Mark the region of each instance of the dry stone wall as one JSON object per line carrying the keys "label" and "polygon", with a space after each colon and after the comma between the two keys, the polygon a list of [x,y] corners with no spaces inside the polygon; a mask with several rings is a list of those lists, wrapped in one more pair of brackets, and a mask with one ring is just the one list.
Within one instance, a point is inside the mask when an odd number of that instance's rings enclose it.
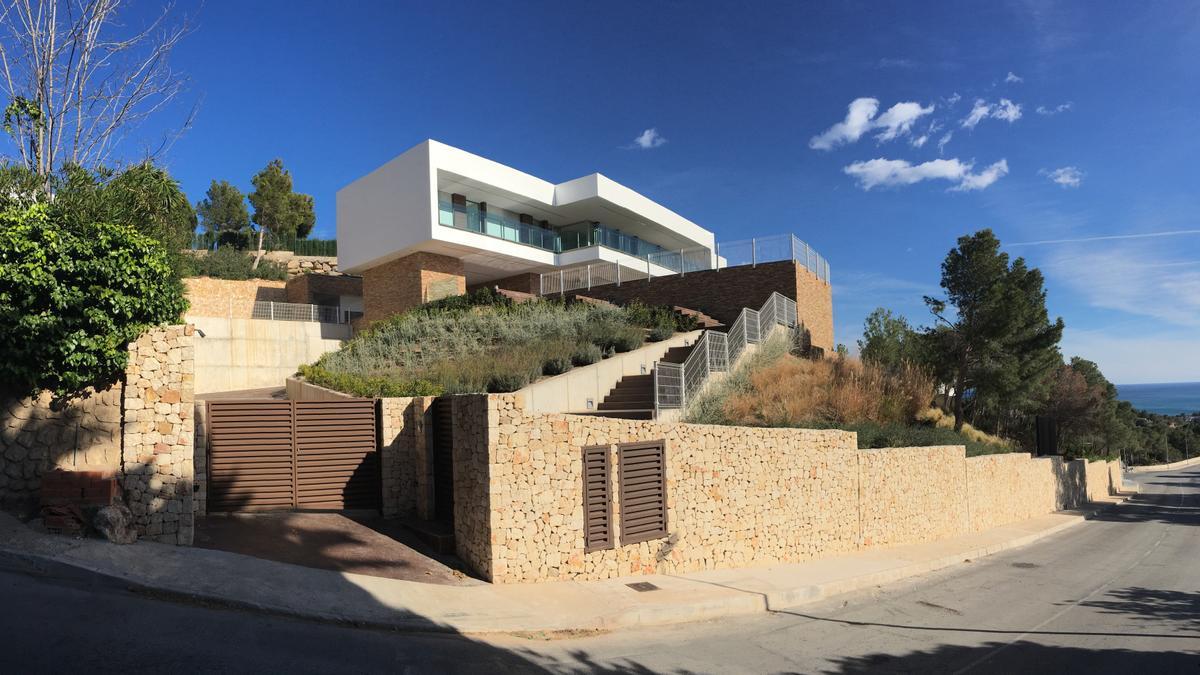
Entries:
{"label": "dry stone wall", "polygon": [[34,505],[42,476],[51,470],[115,472],[120,463],[121,407],[122,386],[119,382],[104,391],[90,391],[85,397],[71,400],[62,407],[54,406],[51,394],[43,391],[39,396],[10,400],[0,405],[0,505],[27,510]]}
{"label": "dry stone wall", "polygon": [[[1065,462],[1016,454],[966,459],[962,446],[859,450],[853,432],[708,426],[526,412],[520,395],[454,396],[455,531],[460,557],[486,578],[502,583],[604,578],[795,562],[871,547],[933,541],[1023,520],[1075,505],[1100,492],[1087,484],[1102,479],[1106,487],[1120,470],[1114,463]],[[608,445],[612,469],[613,523],[620,524],[617,443],[664,440],[666,446],[667,537],[625,546],[590,552],[584,550],[582,487],[582,447]]]}
{"label": "dry stone wall", "polygon": [[968,527],[967,488],[964,472],[965,451],[962,446],[938,446],[934,447],[879,449],[857,451],[859,461],[861,538],[861,544],[865,547],[933,541],[966,533]]}
{"label": "dry stone wall", "polygon": [[124,392],[125,419],[121,469],[125,499],[134,516],[134,522],[139,535],[166,543],[190,545],[193,541],[194,413],[194,365],[193,328],[189,326],[169,326],[150,330],[130,345]]}

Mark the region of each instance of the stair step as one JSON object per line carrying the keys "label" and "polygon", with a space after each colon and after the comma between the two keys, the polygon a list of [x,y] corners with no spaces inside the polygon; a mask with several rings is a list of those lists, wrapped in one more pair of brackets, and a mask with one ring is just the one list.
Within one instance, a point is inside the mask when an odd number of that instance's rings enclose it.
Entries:
{"label": "stair step", "polygon": [[579,302],[599,307],[616,308],[617,305],[602,299],[577,294],[572,296],[571,300],[574,302]]}
{"label": "stair step", "polygon": [[591,411],[584,413],[575,413],[599,417],[628,419],[641,420],[649,420],[654,419],[654,409],[641,409],[639,410],[621,410]]}
{"label": "stair step", "polygon": [[518,304],[523,303],[530,302],[540,299],[537,295],[495,287],[494,290],[500,295],[509,299]]}
{"label": "stair step", "polygon": [[654,399],[644,399],[642,400],[637,400],[613,402],[602,402],[596,406],[598,411],[615,411],[635,409],[654,409]]}
{"label": "stair step", "polygon": [[680,306],[674,306],[673,309],[676,313],[686,316],[694,318],[699,326],[703,328],[715,328],[722,327],[725,325],[712,317],[700,311]]}

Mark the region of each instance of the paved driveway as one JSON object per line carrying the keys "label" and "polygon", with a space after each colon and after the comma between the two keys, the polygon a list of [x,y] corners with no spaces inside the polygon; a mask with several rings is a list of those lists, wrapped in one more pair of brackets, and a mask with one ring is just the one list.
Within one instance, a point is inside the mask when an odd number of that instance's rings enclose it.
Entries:
{"label": "paved driveway", "polygon": [[270,512],[254,514],[212,515],[197,519],[195,545],[304,566],[403,580],[452,585],[484,583],[464,575],[458,558],[436,554],[418,540],[398,521],[383,519],[377,515],[351,516],[335,513]]}

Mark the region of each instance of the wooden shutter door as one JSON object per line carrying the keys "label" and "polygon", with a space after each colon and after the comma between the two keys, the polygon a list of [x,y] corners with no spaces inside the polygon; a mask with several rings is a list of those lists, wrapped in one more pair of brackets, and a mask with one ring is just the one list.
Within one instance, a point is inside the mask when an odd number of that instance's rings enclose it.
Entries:
{"label": "wooden shutter door", "polygon": [[583,494],[585,541],[585,552],[612,548],[615,541],[612,530],[612,498],[611,491],[610,450],[609,446],[590,446],[583,448]]}
{"label": "wooden shutter door", "polygon": [[618,445],[619,462],[620,524],[621,545],[625,545],[667,537],[667,514],[664,441]]}

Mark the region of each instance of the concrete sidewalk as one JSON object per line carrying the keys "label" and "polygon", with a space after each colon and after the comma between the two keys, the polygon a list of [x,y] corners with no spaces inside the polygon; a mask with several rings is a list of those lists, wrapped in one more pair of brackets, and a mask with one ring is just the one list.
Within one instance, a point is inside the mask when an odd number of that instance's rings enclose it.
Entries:
{"label": "concrete sidewalk", "polygon": [[[444,586],[308,568],[219,551],[146,543],[120,547],[97,539],[76,539],[34,532],[7,514],[0,514],[0,552],[32,561],[65,564],[121,580],[133,587],[164,595],[315,620],[391,629],[476,633],[599,630],[677,623],[759,613],[795,606],[839,594],[907,578],[1036,541],[1084,521],[1090,512],[1061,512],[975,534],[932,543],[867,550],[848,555],[791,565],[701,572],[677,576],[656,575],[587,582],[565,582],[519,585]],[[626,584],[647,581],[658,589],[640,593]],[[1109,505],[1093,504],[1093,510]]]}

